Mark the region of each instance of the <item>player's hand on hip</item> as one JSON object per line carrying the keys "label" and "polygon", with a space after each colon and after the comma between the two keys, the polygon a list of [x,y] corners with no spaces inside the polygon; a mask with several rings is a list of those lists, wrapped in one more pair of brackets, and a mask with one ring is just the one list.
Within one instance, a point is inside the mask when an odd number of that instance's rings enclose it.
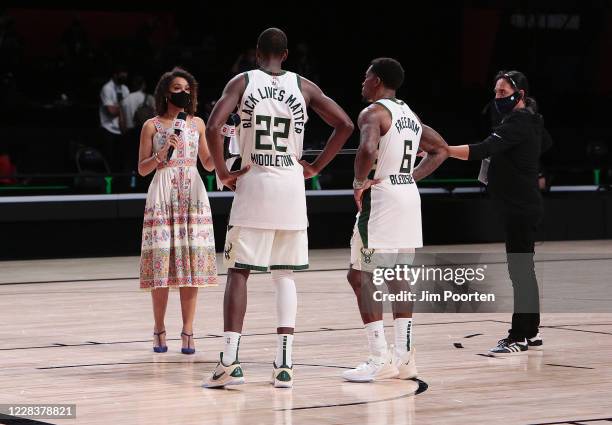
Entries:
{"label": "player's hand on hip", "polygon": [[363,195],[365,191],[371,188],[371,186],[378,184],[382,180],[378,179],[373,180],[367,179],[364,183],[362,187],[358,189],[354,189],[354,199],[357,206],[359,213],[362,209],[362,205]]}
{"label": "player's hand on hip", "polygon": [[233,191],[236,189],[236,183],[238,178],[239,178],[250,170],[251,166],[249,164],[243,168],[239,170],[230,172],[223,176],[220,175],[219,178],[223,184],[223,185],[227,187]]}
{"label": "player's hand on hip", "polygon": [[307,179],[311,178],[319,173],[319,169],[318,171],[313,165],[308,162],[304,160],[298,160],[298,162],[302,165],[304,178]]}

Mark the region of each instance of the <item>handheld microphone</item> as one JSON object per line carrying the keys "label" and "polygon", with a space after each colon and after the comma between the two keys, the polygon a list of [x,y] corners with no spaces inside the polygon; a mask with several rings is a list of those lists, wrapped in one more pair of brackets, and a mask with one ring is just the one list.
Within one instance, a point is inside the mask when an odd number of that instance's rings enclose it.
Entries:
{"label": "handheld microphone", "polygon": [[236,152],[232,152],[233,148],[232,144],[232,140],[236,135],[236,128],[240,123],[240,118],[238,114],[233,113],[229,115],[227,120],[221,130],[221,133],[224,137],[224,160],[235,156],[239,156]]}
{"label": "handheld microphone", "polygon": [[[179,112],[176,118],[173,123],[174,134],[178,136],[186,129],[186,124],[187,112]],[[168,150],[166,158],[166,162],[169,161],[174,151],[174,146],[170,146]]]}

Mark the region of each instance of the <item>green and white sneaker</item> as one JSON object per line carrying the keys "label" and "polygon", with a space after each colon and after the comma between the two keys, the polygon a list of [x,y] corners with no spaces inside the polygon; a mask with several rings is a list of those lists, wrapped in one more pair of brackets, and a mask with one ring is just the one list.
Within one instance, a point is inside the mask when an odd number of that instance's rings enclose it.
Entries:
{"label": "green and white sneaker", "polygon": [[227,366],[223,364],[223,352],[220,352],[220,360],[213,371],[212,376],[204,381],[203,387],[208,388],[216,388],[231,385],[245,384],[244,375],[240,363],[237,358],[231,365]]}
{"label": "green and white sneaker", "polygon": [[271,382],[276,388],[293,388],[293,367],[288,367],[287,365],[283,365],[279,367],[276,366],[275,362],[273,362],[273,372]]}

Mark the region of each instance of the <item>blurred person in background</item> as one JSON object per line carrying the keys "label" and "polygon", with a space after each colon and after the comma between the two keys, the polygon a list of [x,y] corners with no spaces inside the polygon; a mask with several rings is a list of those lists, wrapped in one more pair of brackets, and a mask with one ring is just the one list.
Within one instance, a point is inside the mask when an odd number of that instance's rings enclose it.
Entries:
{"label": "blurred person in background", "polygon": [[7,152],[2,152],[2,148],[0,146],[0,184],[13,184],[17,183],[17,179],[13,177],[16,173],[16,166],[13,164],[9,155]]}
{"label": "blurred person in background", "polygon": [[255,48],[250,48],[239,55],[232,66],[231,69],[232,74],[236,74],[249,71],[257,68],[256,52]]}
{"label": "blurred person in background", "polygon": [[296,45],[295,65],[294,67],[297,73],[307,78],[316,83],[319,83],[319,75],[317,62],[312,53],[310,46],[305,42],[301,42]]}
{"label": "blurred person in background", "polygon": [[123,161],[121,157],[122,140],[120,122],[120,102],[130,94],[127,85],[128,74],[126,68],[122,65],[115,65],[112,77],[102,88],[100,92],[99,119],[100,117],[102,149],[107,160],[110,164],[112,171],[120,171]]}
{"label": "blurred person in background", "polygon": [[141,75],[135,75],[132,79],[130,87],[130,94],[120,102],[120,123],[121,131],[124,136],[121,148],[123,161],[122,168],[129,171],[134,170],[137,164],[138,147],[140,130],[148,119],[155,117],[155,100],[153,96],[146,91],[146,83],[144,79]]}

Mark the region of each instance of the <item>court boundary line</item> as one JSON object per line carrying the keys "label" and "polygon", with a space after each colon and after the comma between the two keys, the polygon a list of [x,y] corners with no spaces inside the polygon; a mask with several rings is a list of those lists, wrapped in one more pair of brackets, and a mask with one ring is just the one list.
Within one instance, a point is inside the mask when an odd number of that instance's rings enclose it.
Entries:
{"label": "court boundary line", "polygon": [[594,370],[596,369],[592,367],[582,366],[567,365],[551,363],[545,363],[545,365],[550,366],[561,367],[570,368],[583,369]]}
{"label": "court boundary line", "polygon": [[575,424],[583,422],[587,422],[608,421],[612,421],[612,417],[603,417],[605,418],[585,419],[572,419],[561,421],[553,422],[531,423],[527,425],[556,425],[571,424]]}
{"label": "court boundary line", "polygon": [[[8,282],[0,283],[0,286],[34,284],[68,283],[91,282],[110,281],[133,280],[138,280],[140,279],[139,275],[134,277],[126,277],[104,278],[82,279],[61,280],[45,281],[37,281],[15,282]],[[335,269],[321,269],[303,270],[299,270],[293,271],[299,273],[319,272],[338,271],[347,271],[349,268],[339,268]],[[268,271],[266,272],[262,272],[250,273],[255,275],[264,274],[272,274]],[[220,273],[216,276],[227,276],[227,273]],[[608,259],[612,260],[612,258]]]}
{"label": "court boundary line", "polygon": [[414,393],[409,393],[394,397],[383,399],[358,402],[343,403],[331,404],[308,406],[286,408],[284,409],[274,409],[274,411],[289,411],[306,410],[326,408],[341,407],[361,405],[378,403],[397,400],[399,399],[406,398],[420,394],[424,392],[428,389],[428,384],[425,382],[417,378],[413,378],[412,381],[416,382],[418,386]]}
{"label": "court boundary line", "polygon": [[2,425],[56,425],[48,422],[43,422],[32,419],[21,417],[13,416],[5,414],[0,414],[0,420]]}
{"label": "court boundary line", "polygon": [[[380,400],[371,400],[355,402],[308,406],[304,406],[281,409],[273,409],[273,411],[283,411],[306,410],[323,408],[351,406],[369,404],[391,401],[418,395],[426,391],[429,386],[426,382],[418,378],[413,378],[409,379],[418,384],[417,389],[412,393],[403,394],[399,396]],[[38,370],[49,370],[86,367],[107,366],[113,366],[155,364],[179,364],[183,365],[187,362],[175,361],[158,362],[152,361],[147,361],[143,362],[126,362],[106,363],[71,365],[41,367],[35,368]],[[351,367],[332,365],[327,365],[303,363],[294,363],[293,366],[319,367],[341,369],[351,369]],[[248,362],[240,362],[245,365],[252,364],[264,365],[269,366],[269,362],[246,361]],[[188,364],[216,364],[216,361],[193,361]]]}
{"label": "court boundary line", "polygon": [[[83,343],[74,344],[52,343],[51,345],[22,347],[0,348],[0,351],[16,351],[20,350],[74,347],[105,345],[112,345],[151,342],[151,338],[144,340],[114,341],[107,342],[91,341],[87,341]],[[482,319],[480,320],[470,320],[443,322],[420,323],[419,326],[446,325],[470,323],[480,323],[489,322],[507,324],[511,322],[493,319]],[[333,328],[323,327],[318,329],[295,331],[295,334],[324,332],[361,330],[364,327]],[[540,326],[541,328],[602,334],[607,335],[612,335],[612,332],[591,331],[578,329],[568,329],[561,326],[565,325],[552,325],[548,326]],[[266,332],[262,333],[247,333],[242,335],[243,337],[252,336],[265,336],[276,335],[276,332]],[[196,340],[200,340],[216,338],[221,338],[224,336],[213,334],[207,334],[207,335],[193,338]],[[170,338],[166,341],[179,341],[179,338]],[[385,328],[390,328],[394,325],[386,325]],[[590,326],[594,324],[585,324],[581,326]],[[601,325],[608,325],[606,323]]]}
{"label": "court boundary line", "polygon": [[[157,364],[179,364],[183,365],[188,364],[209,364],[214,365],[218,363],[218,361],[205,361],[200,360],[189,362],[181,361],[149,361],[127,362],[99,363],[67,365],[39,367],[35,368],[37,370],[49,370],[86,367],[111,366],[129,366],[134,365]],[[348,369],[353,369],[350,367],[331,365],[316,364],[304,363],[292,363],[296,366],[317,367],[327,368]],[[247,365],[252,364],[269,366],[271,362],[255,361],[241,361],[241,364]]]}
{"label": "court boundary line", "polygon": [[[137,276],[135,277],[126,277],[83,279],[62,280],[44,281],[7,282],[0,283],[0,286],[4,286],[28,284],[41,284],[64,283],[89,282],[109,281],[130,280],[137,280],[141,277]],[[591,261],[599,261],[612,260],[612,257],[597,257],[593,258],[589,258],[579,259],[575,258],[565,259],[552,259],[534,260],[535,264],[541,263],[560,262]],[[300,273],[347,271],[348,271],[350,267],[344,267],[342,268],[320,269],[298,270],[293,272]],[[470,265],[473,263],[459,263],[455,264],[436,264],[436,266],[459,266]],[[497,262],[487,262],[487,265],[493,265],[506,264],[508,261],[501,261]],[[252,274],[271,274],[270,270],[265,272],[251,273]],[[218,276],[227,276],[227,273],[219,273]],[[430,253],[432,254],[452,254],[454,253]],[[463,253],[466,254],[480,254],[478,253]],[[499,253],[500,255],[505,253]]]}
{"label": "court boundary line", "polygon": [[[130,344],[137,343],[151,342],[152,338],[145,340],[115,341],[107,342],[89,341],[84,343],[56,345],[62,343],[52,343],[52,345],[24,347],[0,348],[0,351],[12,351],[34,349],[59,348],[104,345]],[[334,328],[329,328],[326,327],[317,329],[295,331],[294,334],[324,332],[362,330],[364,327]],[[448,322],[441,322],[423,323],[419,326],[443,325],[467,323],[481,323],[495,320],[489,319],[482,319],[480,320],[454,321]],[[268,332],[264,333],[246,333],[241,336],[243,337],[254,336],[265,336],[276,335],[276,332]],[[197,337],[193,338],[196,340],[215,338],[221,338],[224,336],[212,334],[208,334],[205,336]],[[179,338],[170,338],[166,341],[179,341]],[[386,328],[390,328],[394,325],[387,325]]]}

